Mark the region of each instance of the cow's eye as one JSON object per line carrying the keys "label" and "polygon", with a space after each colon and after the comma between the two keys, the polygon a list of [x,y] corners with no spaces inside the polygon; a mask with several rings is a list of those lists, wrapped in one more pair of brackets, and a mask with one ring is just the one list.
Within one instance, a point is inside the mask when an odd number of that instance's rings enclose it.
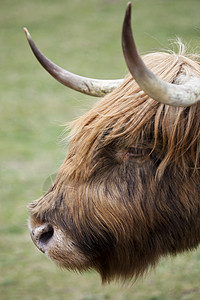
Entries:
{"label": "cow's eye", "polygon": [[145,149],[141,147],[142,148],[136,147],[130,147],[125,154],[124,159],[125,160],[136,159],[141,160],[142,158],[142,160],[149,156],[150,152],[150,150],[149,149]]}
{"label": "cow's eye", "polygon": [[135,158],[143,156],[145,151],[144,150],[140,148],[130,147],[127,152],[127,154],[131,157],[135,157]]}

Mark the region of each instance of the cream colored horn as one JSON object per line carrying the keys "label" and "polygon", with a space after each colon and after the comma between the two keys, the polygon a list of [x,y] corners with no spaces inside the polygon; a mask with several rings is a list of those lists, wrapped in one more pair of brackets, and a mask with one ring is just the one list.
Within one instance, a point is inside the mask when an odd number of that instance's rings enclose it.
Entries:
{"label": "cream colored horn", "polygon": [[58,66],[42,54],[42,53],[37,47],[33,41],[30,34],[25,27],[24,30],[30,46],[35,56],[42,66],[57,80],[61,83],[70,88],[85,94],[91,95],[92,96],[101,97],[109,93],[121,84],[125,79],[109,80],[105,80],[95,79],[84,77],[77,75],[65,70]]}
{"label": "cream colored horn", "polygon": [[124,20],[122,34],[122,46],[126,62],[131,74],[142,90],[148,95],[155,100],[162,103],[175,106],[189,106],[199,101],[200,99],[200,78],[196,77],[190,77],[186,83],[181,85],[173,84],[165,82],[157,77],[146,67],[138,53],[134,40],[132,33],[131,24],[131,4],[129,1],[127,8]]}

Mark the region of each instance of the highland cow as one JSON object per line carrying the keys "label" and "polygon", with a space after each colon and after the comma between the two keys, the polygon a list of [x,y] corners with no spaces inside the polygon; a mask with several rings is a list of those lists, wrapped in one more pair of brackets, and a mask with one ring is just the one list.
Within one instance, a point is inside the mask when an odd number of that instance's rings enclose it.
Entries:
{"label": "highland cow", "polygon": [[155,53],[144,55],[141,59],[137,51],[131,31],[131,6],[129,2],[123,24],[122,43],[124,55],[130,74],[124,79],[106,81],[86,78],[78,76],[62,69],[46,58],[36,47],[26,29],[25,31],[31,47],[37,58],[47,71],[63,84],[82,92],[98,96],[105,95],[89,112],[71,123],[71,130],[68,154],[56,177],[54,184],[43,197],[29,205],[30,213],[30,230],[32,239],[38,248],[59,265],[68,269],[83,271],[92,268],[99,272],[104,282],[116,278],[137,278],[158,262],[159,258],[168,255],[175,255],[184,251],[195,249],[200,243],[200,107],[200,64],[195,56],[186,56],[182,46],[180,53]]}

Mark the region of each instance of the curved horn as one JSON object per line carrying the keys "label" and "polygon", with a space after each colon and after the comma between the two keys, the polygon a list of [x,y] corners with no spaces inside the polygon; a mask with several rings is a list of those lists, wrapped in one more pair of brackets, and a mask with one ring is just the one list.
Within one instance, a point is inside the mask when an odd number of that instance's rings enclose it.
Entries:
{"label": "curved horn", "polygon": [[24,30],[30,46],[35,56],[42,66],[57,80],[61,83],[68,87],[80,92],[93,96],[101,97],[110,92],[120,85],[125,79],[109,80],[103,80],[93,79],[85,77],[80,76],[67,71],[58,66],[42,54],[33,41],[30,34],[25,27]]}
{"label": "curved horn", "polygon": [[196,77],[191,77],[185,84],[181,85],[172,84],[167,82],[163,81],[157,77],[146,67],[138,53],[134,40],[132,33],[131,24],[131,2],[129,2],[127,6],[126,12],[123,25],[122,36],[122,46],[124,54],[125,59],[130,72],[135,80],[143,91],[152,98],[157,101],[166,104],[176,106],[189,106],[199,101],[200,99],[200,78]]}

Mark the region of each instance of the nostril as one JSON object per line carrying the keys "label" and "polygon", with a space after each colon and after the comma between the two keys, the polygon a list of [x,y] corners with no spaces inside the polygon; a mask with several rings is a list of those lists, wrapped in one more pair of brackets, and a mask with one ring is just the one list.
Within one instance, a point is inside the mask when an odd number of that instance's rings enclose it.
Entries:
{"label": "nostril", "polygon": [[52,225],[48,224],[44,224],[40,226],[33,229],[31,233],[31,236],[33,241],[38,248],[43,252],[47,251],[48,243],[50,241],[54,234],[54,230]]}
{"label": "nostril", "polygon": [[53,227],[50,225],[48,225],[47,231],[43,232],[39,238],[39,242],[43,244],[46,244],[52,237],[54,233]]}

